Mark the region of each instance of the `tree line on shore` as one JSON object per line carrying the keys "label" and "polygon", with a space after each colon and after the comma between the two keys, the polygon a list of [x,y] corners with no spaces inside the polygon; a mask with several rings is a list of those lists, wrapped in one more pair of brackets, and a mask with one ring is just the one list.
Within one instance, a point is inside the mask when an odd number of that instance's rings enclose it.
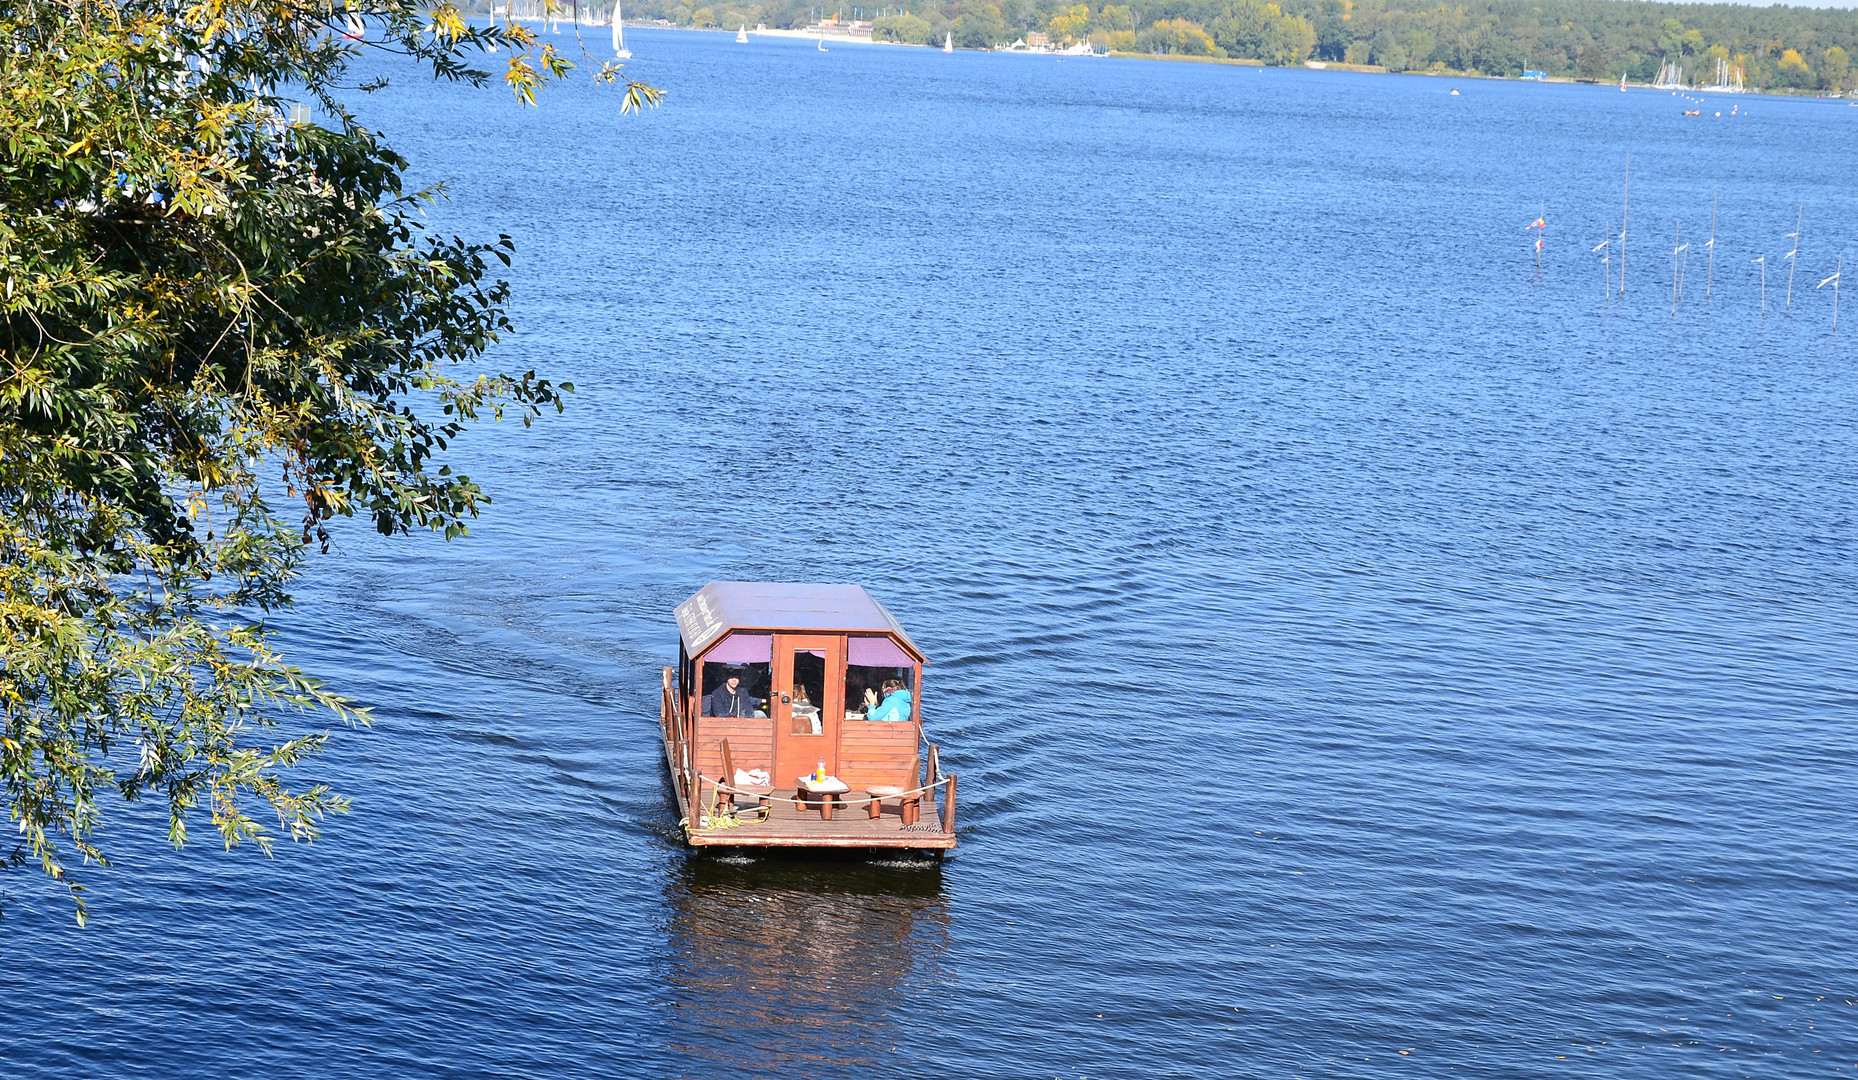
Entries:
{"label": "tree line on shore", "polygon": [[1273,65],[1297,65],[1309,60],[1372,66],[1392,71],[1428,71],[1514,77],[1532,69],[1556,77],[1603,81],[1652,82],[1667,63],[1682,70],[1682,83],[1699,86],[1714,82],[1720,71],[1740,72],[1747,89],[1843,93],[1855,87],[1851,56],[1858,50],[1858,10],[1648,3],[1637,0],[1487,0],[1458,4],[1392,0],[1140,0],[1097,6],[1053,0],[926,0],[885,7],[824,7],[793,0],[703,3],[698,0],[641,0],[627,9],[629,16],[693,27],[802,27],[823,18],[868,19],[878,40],[925,44],[951,37],[962,48],[991,48],[1042,33],[1059,46],[1085,40],[1115,52],[1254,60]]}

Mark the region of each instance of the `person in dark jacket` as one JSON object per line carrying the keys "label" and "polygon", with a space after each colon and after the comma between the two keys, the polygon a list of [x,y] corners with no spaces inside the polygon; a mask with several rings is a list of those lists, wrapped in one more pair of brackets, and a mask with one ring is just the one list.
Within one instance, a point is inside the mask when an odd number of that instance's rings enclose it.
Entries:
{"label": "person in dark jacket", "polygon": [[731,675],[706,698],[702,715],[716,717],[766,718],[766,714],[759,708],[759,702],[741,684],[741,676]]}

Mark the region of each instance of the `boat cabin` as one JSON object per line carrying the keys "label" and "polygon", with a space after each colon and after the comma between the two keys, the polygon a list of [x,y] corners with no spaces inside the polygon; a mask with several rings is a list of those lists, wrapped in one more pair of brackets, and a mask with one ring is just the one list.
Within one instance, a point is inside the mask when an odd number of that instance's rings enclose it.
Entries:
{"label": "boat cabin", "polygon": [[665,668],[661,720],[667,761],[690,844],[805,847],[939,849],[953,848],[955,777],[940,774],[939,752],[922,734],[922,674],[926,659],[897,620],[861,586],[851,585],[737,582],[711,582],[675,609],[680,642],[677,668]]}

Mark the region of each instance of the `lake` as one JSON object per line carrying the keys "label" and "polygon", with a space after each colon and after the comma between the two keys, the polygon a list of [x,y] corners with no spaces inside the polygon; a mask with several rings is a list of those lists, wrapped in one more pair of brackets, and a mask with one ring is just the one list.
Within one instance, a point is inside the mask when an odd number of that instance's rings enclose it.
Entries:
{"label": "lake", "polygon": [[[1857,1071],[1858,546],[1858,310],[1833,333],[1833,287],[1816,288],[1858,244],[1851,214],[1858,110],[1833,102],[1298,70],[957,53],[640,30],[628,72],[670,92],[662,110],[621,119],[616,92],[571,79],[532,109],[407,74],[356,107],[451,198],[431,211],[435,230],[516,241],[514,322],[499,363],[576,383],[567,413],[471,433],[458,458],[496,499],[465,542],[381,538],[347,521],[277,623],[287,654],[377,711],[305,772],[356,797],[315,847],[172,853],[145,812],[103,835],[122,871],[90,874],[93,928],[75,930],[66,899],[28,874],[9,875],[0,938],[0,1072],[10,1076],[1355,1076],[1837,1076]],[[960,849],[942,866],[689,856],[681,845],[655,727],[659,670],[678,650],[670,609],[710,579],[856,581],[886,602],[929,655],[922,712],[961,788]],[[1630,152],[1625,298],[1595,246],[1618,232]]]}

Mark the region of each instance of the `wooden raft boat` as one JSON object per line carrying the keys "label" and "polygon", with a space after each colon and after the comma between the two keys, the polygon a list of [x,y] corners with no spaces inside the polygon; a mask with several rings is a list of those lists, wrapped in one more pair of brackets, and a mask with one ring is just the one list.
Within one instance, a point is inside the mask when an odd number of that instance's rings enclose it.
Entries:
{"label": "wooden raft boat", "polygon": [[688,844],[699,847],[720,846],[944,851],[955,847],[956,776],[941,773],[938,747],[925,739],[921,718],[921,675],[926,659],[890,613],[860,585],[712,582],[675,609],[680,638],[679,664],[663,671],[661,722],[665,756]]}

